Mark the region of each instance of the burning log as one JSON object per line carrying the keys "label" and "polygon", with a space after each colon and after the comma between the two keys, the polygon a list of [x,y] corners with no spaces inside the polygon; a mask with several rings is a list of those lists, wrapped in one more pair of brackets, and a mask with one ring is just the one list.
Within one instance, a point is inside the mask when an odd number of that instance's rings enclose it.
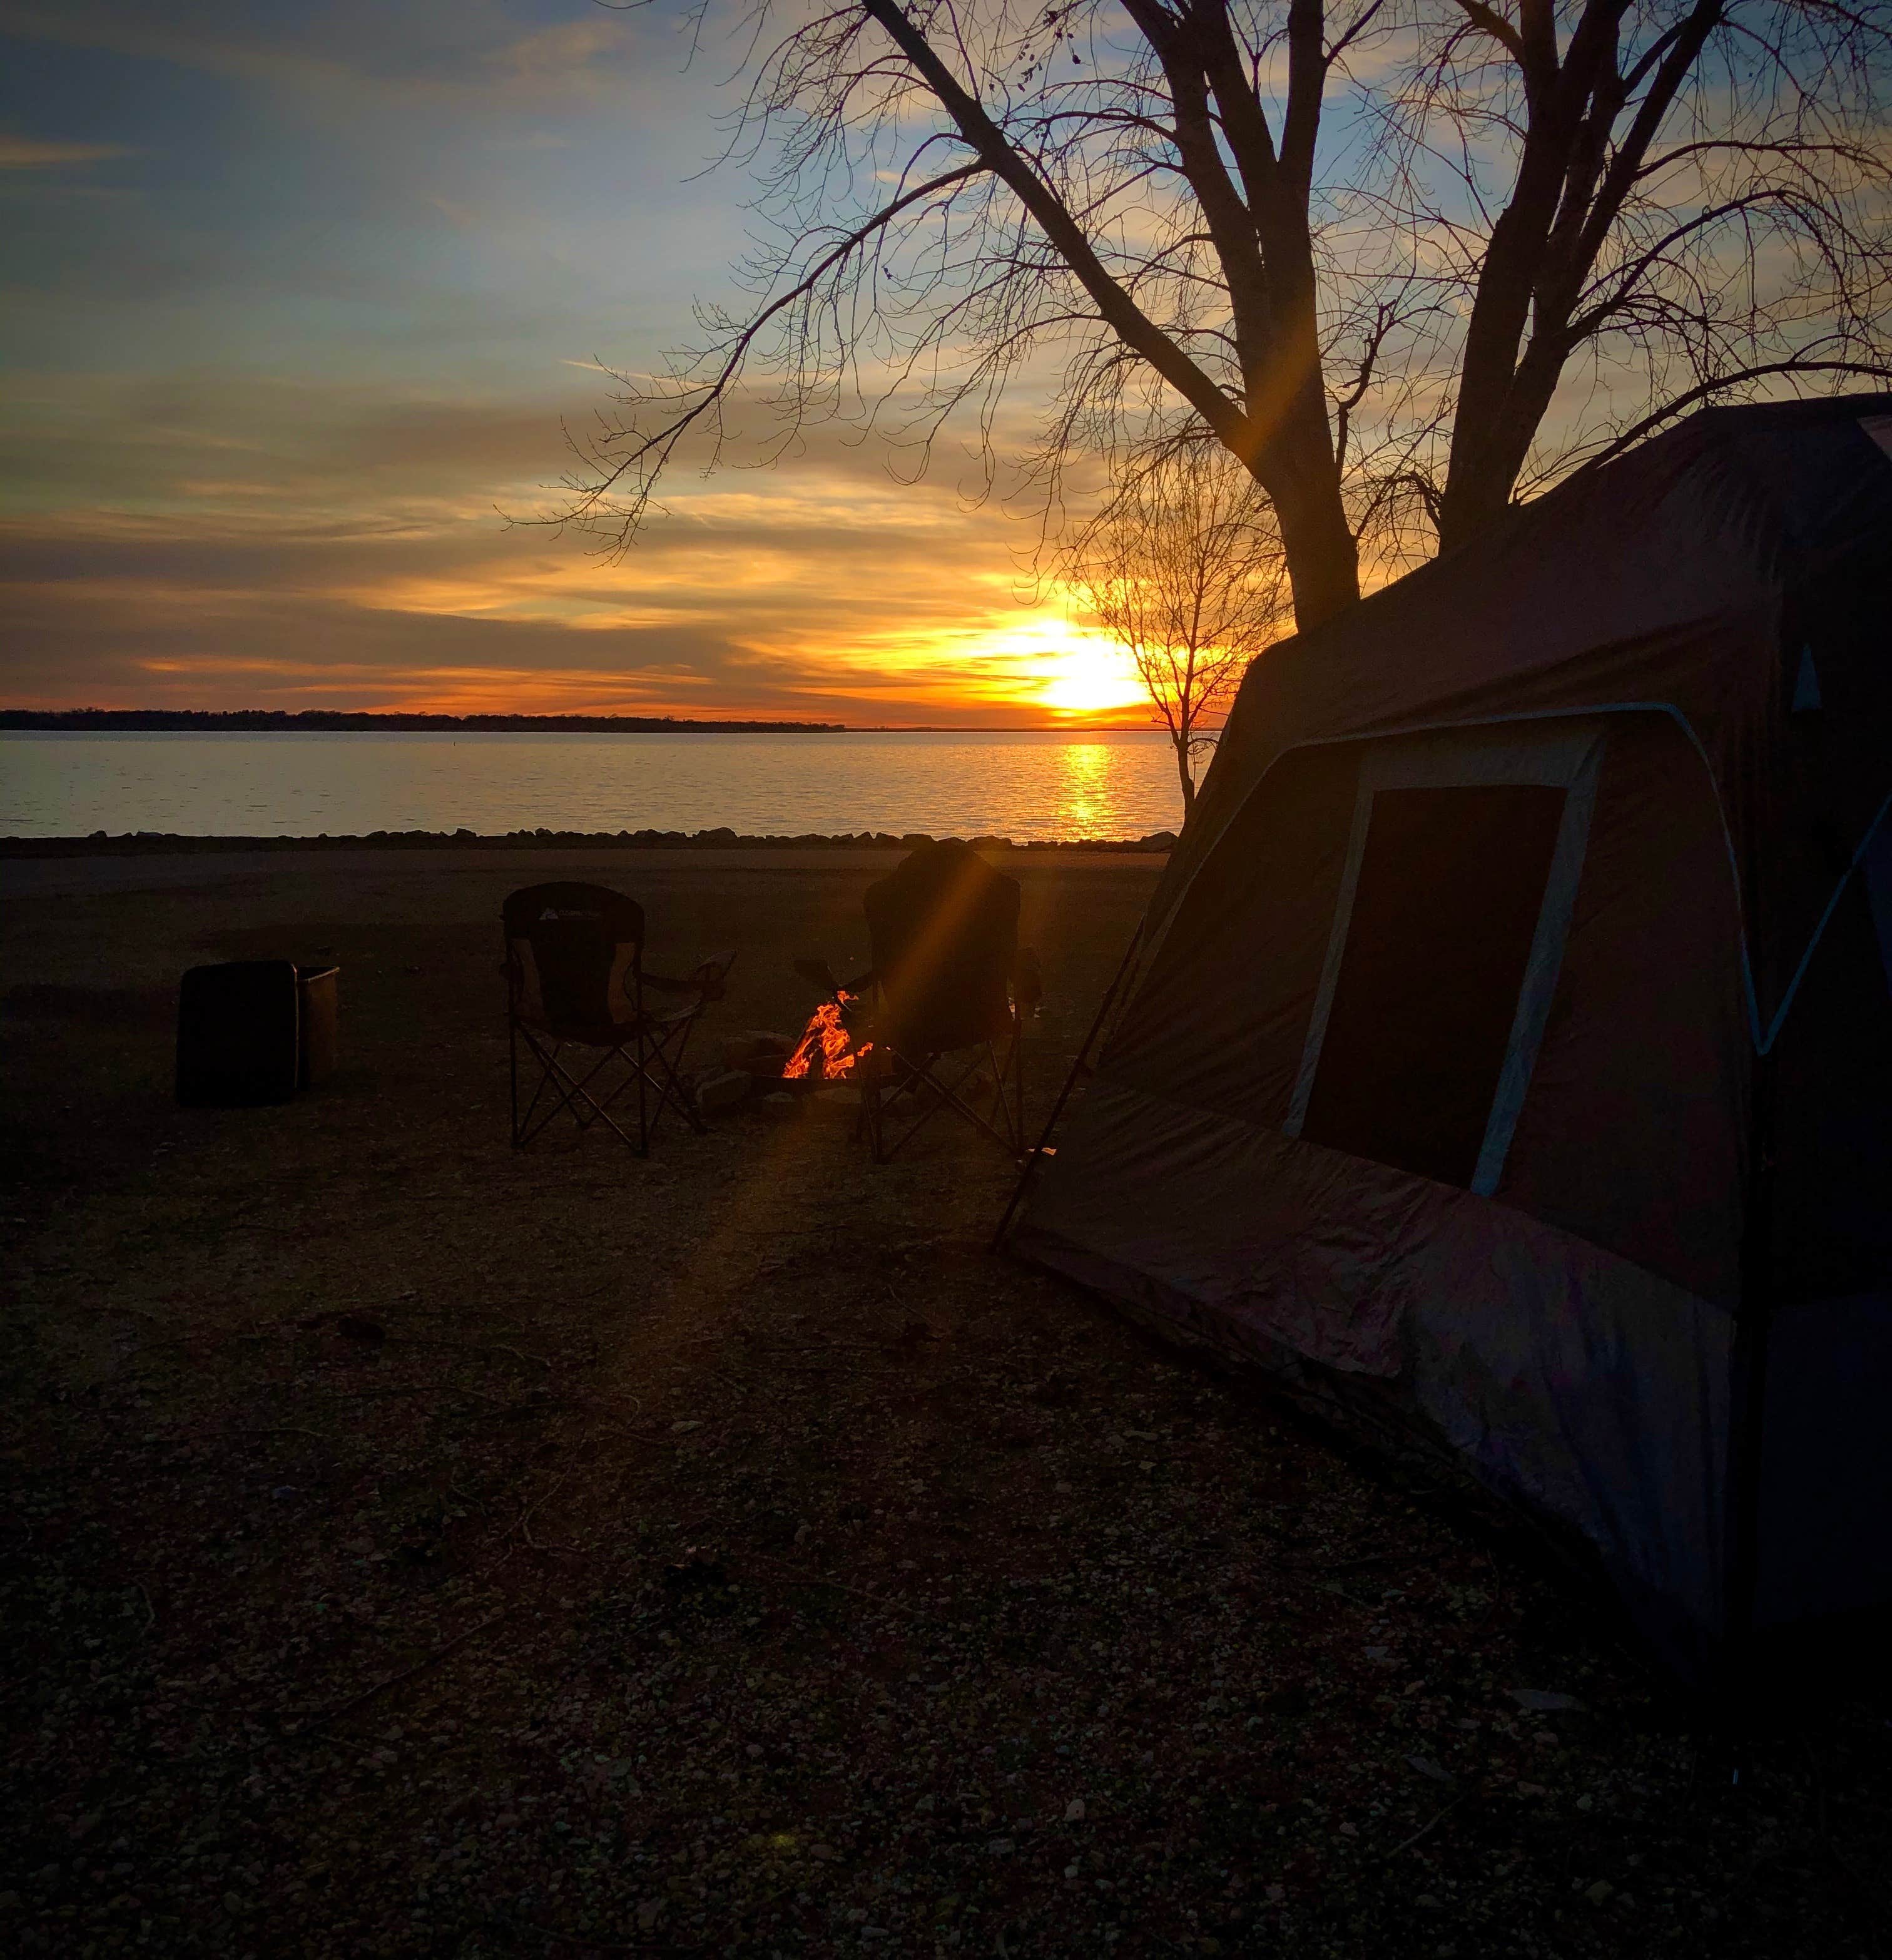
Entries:
{"label": "burning log", "polygon": [[727,1038],[722,1045],[722,1060],[726,1068],[742,1071],[753,1077],[773,1079],[778,1077],[783,1066],[797,1045],[793,1039],[769,1031],[749,1030]]}
{"label": "burning log", "polygon": [[845,1009],[858,997],[838,988],[833,998],[816,1008],[781,1072],[782,1079],[836,1082],[852,1076],[860,1058],[873,1052],[873,1044],[867,1042],[856,1049],[845,1023]]}

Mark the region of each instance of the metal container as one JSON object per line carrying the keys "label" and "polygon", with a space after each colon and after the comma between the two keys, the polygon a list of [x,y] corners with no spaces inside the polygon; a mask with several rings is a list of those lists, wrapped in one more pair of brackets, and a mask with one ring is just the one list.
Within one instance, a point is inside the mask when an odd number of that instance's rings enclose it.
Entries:
{"label": "metal container", "polygon": [[339,964],[295,967],[298,1013],[297,1087],[306,1089],[320,1085],[333,1074],[339,1064]]}
{"label": "metal container", "polygon": [[339,1055],[339,966],[302,966],[286,959],[223,963],[190,969],[180,986],[175,1086],[179,1102],[192,1106],[243,1106],[287,1101],[300,1089],[319,1085],[334,1073]]}

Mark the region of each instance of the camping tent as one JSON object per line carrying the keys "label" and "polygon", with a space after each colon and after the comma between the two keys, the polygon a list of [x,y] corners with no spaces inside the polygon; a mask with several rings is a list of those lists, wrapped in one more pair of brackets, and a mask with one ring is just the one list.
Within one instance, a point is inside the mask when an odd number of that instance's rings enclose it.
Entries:
{"label": "camping tent", "polygon": [[1203,791],[1152,905],[1130,1001],[1022,1213],[1018,1248],[1178,1334],[1258,1360],[1304,1398],[1391,1446],[1444,1452],[1604,1570],[1645,1633],[1686,1676],[1709,1683],[1758,1634],[1892,1599],[1892,396],[1710,410],[1513,512],[1490,534],[1261,657],[1245,679]]}

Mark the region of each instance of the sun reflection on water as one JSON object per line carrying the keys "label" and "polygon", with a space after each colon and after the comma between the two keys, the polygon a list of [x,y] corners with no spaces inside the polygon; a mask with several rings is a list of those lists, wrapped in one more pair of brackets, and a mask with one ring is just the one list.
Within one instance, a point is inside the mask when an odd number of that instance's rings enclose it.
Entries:
{"label": "sun reflection on water", "polygon": [[1041,730],[781,734],[319,733],[24,733],[0,737],[0,781],[8,829],[16,836],[48,837],[145,829],[188,835],[300,835],[464,828],[486,836],[540,827],[587,832],[696,832],[722,826],[745,835],[1008,835],[1019,842],[1076,838],[1131,838],[1180,825],[1173,757],[1160,730],[1107,730],[1086,734]]}
{"label": "sun reflection on water", "polygon": [[1057,772],[1054,793],[1060,835],[1074,838],[1111,835],[1108,817],[1118,800],[1111,794],[1115,751],[1105,744],[1072,742],[1059,750]]}

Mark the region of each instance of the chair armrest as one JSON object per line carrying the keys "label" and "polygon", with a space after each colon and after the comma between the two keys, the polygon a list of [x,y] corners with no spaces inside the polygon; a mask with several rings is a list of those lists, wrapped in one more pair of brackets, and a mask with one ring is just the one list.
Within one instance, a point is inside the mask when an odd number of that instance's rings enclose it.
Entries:
{"label": "chair armrest", "polygon": [[673,995],[695,994],[704,1003],[723,998],[727,976],[737,957],[737,950],[731,950],[700,963],[687,978],[680,978],[644,970],[641,975],[644,985],[657,992]]}

